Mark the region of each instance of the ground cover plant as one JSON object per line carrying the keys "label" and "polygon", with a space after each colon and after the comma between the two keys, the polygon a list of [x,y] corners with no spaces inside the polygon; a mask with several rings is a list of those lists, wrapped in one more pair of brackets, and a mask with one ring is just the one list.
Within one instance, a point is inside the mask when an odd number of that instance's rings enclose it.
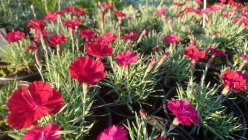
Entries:
{"label": "ground cover plant", "polygon": [[[67,2],[56,0],[50,2],[44,0],[26,2],[20,0],[16,3],[30,5],[32,9],[26,8],[23,21],[26,25],[20,29],[15,21],[4,14],[11,14],[10,9],[6,10],[11,1],[1,2],[4,24],[9,24],[3,28],[12,27],[14,29],[6,29],[7,33],[1,32],[0,36],[6,45],[0,47],[0,139],[33,140],[39,139],[46,140],[80,140],[85,139],[108,140],[129,140],[212,139],[220,140],[229,139],[247,139],[247,133],[248,99],[247,90],[248,76],[247,72],[248,52],[247,41],[248,9],[245,4],[230,0],[211,1],[205,0],[151,0],[91,1],[87,2],[78,0]],[[39,77],[33,77],[34,73]]]}

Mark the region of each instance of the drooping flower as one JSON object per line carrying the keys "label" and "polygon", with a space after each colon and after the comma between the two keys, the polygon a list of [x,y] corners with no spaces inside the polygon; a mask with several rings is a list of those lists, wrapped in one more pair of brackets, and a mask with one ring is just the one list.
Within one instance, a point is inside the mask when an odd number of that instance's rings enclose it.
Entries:
{"label": "drooping flower", "polygon": [[70,65],[69,70],[70,68],[70,74],[71,78],[76,79],[80,84],[85,83],[89,84],[94,85],[98,82],[106,77],[105,69],[103,63],[99,60],[95,60],[89,56],[85,56],[83,57],[79,57],[74,60]]}
{"label": "drooping flower", "polygon": [[167,10],[167,8],[165,7],[163,7],[159,9],[156,11],[156,16],[160,16],[158,17],[162,16],[163,16],[163,15]]}
{"label": "drooping flower", "polygon": [[122,67],[129,66],[131,62],[132,63],[133,63],[137,61],[137,57],[133,52],[129,51],[125,52],[122,52],[118,54],[117,53],[116,59],[117,63]]}
{"label": "drooping flower", "polygon": [[95,43],[91,42],[88,42],[86,45],[86,50],[88,54],[95,55],[95,56],[100,58],[104,56],[111,56],[113,51],[113,49],[111,45],[107,42],[106,42],[100,37],[97,38]]}
{"label": "drooping flower", "polygon": [[105,33],[104,33],[103,37],[104,41],[108,42],[106,43],[114,42],[117,36],[118,35],[113,33],[107,32]]}
{"label": "drooping flower", "polygon": [[170,44],[171,43],[179,42],[179,37],[178,36],[174,34],[171,34],[167,36],[162,40],[165,42]]}
{"label": "drooping flower", "polygon": [[55,21],[57,19],[58,13],[56,12],[47,12],[46,16],[45,17],[46,20],[51,21]]}
{"label": "drooping flower", "polygon": [[206,50],[204,50],[200,52],[196,47],[192,45],[192,46],[190,45],[189,47],[184,50],[184,55],[190,59],[191,59],[192,64],[193,63],[197,63],[196,62],[201,59],[205,59],[206,57]]}
{"label": "drooping flower", "polygon": [[246,78],[241,72],[237,71],[234,71],[228,70],[226,71],[222,74],[222,75],[220,79],[223,81],[225,87],[226,87],[232,90],[237,93],[237,92],[241,91],[245,91],[247,88],[246,83],[247,79]]}
{"label": "drooping flower", "polygon": [[28,87],[23,86],[14,91],[10,97],[7,102],[7,107],[9,111],[9,116],[8,114],[7,120],[8,124],[13,128],[18,129],[26,128],[32,125],[36,124],[39,119],[50,114],[54,114],[58,112],[61,108],[64,101],[62,96],[60,92],[52,88],[47,82],[40,81],[36,81],[31,83],[30,83]]}
{"label": "drooping flower", "polygon": [[77,27],[75,26],[79,26],[82,22],[82,21],[78,19],[73,19],[75,20],[68,20],[64,22],[63,21],[63,25],[69,28],[74,29]]}
{"label": "drooping flower", "polygon": [[194,125],[198,125],[200,121],[199,116],[199,114],[195,109],[187,100],[183,99],[174,99],[168,102],[168,108],[175,116],[178,122],[183,125],[190,126],[192,122]]}
{"label": "drooping flower", "polygon": [[61,135],[56,133],[62,128],[59,125],[55,124],[48,123],[47,125],[43,127],[37,126],[28,131],[25,134],[22,140],[60,140]]}
{"label": "drooping flower", "polygon": [[57,34],[53,35],[48,38],[48,42],[52,45],[60,45],[67,42],[67,38],[65,38],[63,34]]}
{"label": "drooping flower", "polygon": [[14,30],[6,34],[5,39],[9,42],[13,43],[14,42],[22,41],[24,39],[25,35],[25,33],[20,31],[14,31]]}
{"label": "drooping flower", "polygon": [[89,29],[85,29],[80,31],[80,35],[87,41],[91,41],[97,37],[97,34],[93,31]]}
{"label": "drooping flower", "polygon": [[220,49],[215,49],[214,50],[213,45],[211,45],[207,48],[209,48],[209,50],[213,55],[213,57],[218,56],[225,56],[226,55],[224,51]]}
{"label": "drooping flower", "polygon": [[98,135],[97,140],[128,140],[128,133],[125,129],[124,127],[118,126],[113,125],[106,129]]}
{"label": "drooping flower", "polygon": [[133,39],[135,39],[136,38],[138,34],[135,32],[131,32],[128,34],[126,34],[121,37],[120,40],[127,40],[129,42]]}

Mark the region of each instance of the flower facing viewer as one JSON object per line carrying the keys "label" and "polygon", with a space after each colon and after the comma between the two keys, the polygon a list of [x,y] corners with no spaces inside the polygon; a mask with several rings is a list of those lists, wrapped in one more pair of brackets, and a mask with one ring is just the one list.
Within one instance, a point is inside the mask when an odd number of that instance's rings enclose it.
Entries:
{"label": "flower facing viewer", "polygon": [[67,38],[63,37],[65,36],[61,34],[56,34],[54,35],[53,35],[48,38],[48,42],[52,45],[60,45],[67,42]]}
{"label": "flower facing viewer", "polygon": [[103,132],[99,134],[101,135],[98,135],[97,140],[128,140],[128,136],[127,136],[128,134],[124,127],[118,126],[112,125],[114,126],[111,126],[103,131]]}
{"label": "flower facing viewer", "polygon": [[9,42],[13,43],[14,42],[22,41],[24,39],[25,35],[25,33],[20,31],[14,31],[14,30],[6,34],[5,39]]}
{"label": "flower facing viewer", "polygon": [[80,31],[80,35],[87,41],[91,41],[97,37],[97,34],[93,31],[89,29],[85,29]]}
{"label": "flower facing viewer", "polygon": [[117,53],[116,59],[117,63],[122,67],[129,66],[131,62],[132,63],[133,63],[137,61],[137,57],[133,52],[129,51],[125,52],[122,52],[118,54]]}
{"label": "flower facing viewer", "polygon": [[197,47],[191,46],[187,48],[184,50],[184,55],[190,59],[191,59],[191,61],[194,65],[198,60],[202,59],[205,59],[206,57],[206,50],[199,51],[199,49],[195,48]]}
{"label": "flower facing viewer", "polygon": [[70,68],[70,74],[71,78],[76,79],[80,84],[84,83],[94,85],[98,82],[106,77],[105,69],[103,63],[99,60],[95,60],[89,56],[82,56],[84,57],[79,57],[74,60],[70,65],[69,70]]}
{"label": "flower facing viewer", "polygon": [[7,121],[9,125],[13,128],[18,129],[26,128],[32,125],[36,124],[39,119],[50,114],[54,114],[58,112],[61,108],[63,104],[64,101],[62,96],[60,92],[52,88],[47,82],[40,81],[36,81],[31,83],[30,83],[28,87],[23,86],[14,91],[7,102],[7,107],[9,111],[9,115],[7,117]]}
{"label": "flower facing viewer", "polygon": [[46,126],[42,127],[38,126],[33,128],[26,133],[23,138],[23,140],[60,140],[61,135],[55,134],[61,129],[59,125],[55,124],[48,123]]}
{"label": "flower facing viewer", "polygon": [[[183,99],[179,100],[180,99],[174,99],[168,102],[168,108],[176,117],[173,122],[174,125],[178,125],[179,123],[183,125],[190,126],[192,122],[194,125],[198,125],[200,121],[199,116],[199,114],[195,109],[187,100]],[[174,124],[175,123],[177,124]]]}

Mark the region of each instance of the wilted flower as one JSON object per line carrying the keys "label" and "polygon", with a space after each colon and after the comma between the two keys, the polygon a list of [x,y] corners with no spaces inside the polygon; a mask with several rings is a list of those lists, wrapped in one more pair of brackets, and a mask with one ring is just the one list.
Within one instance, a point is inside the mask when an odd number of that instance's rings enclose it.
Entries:
{"label": "wilted flower", "polygon": [[200,121],[199,116],[199,114],[195,109],[187,100],[183,99],[179,100],[180,99],[174,99],[168,102],[168,108],[176,117],[175,119],[180,123],[183,125],[189,126],[191,125],[191,121],[194,125],[198,125]]}
{"label": "wilted flower", "polygon": [[26,128],[32,125],[36,124],[39,119],[50,114],[54,114],[58,112],[61,108],[64,101],[61,93],[58,91],[52,88],[47,82],[40,81],[36,81],[31,83],[30,83],[28,87],[23,86],[14,91],[10,97],[7,102],[7,107],[9,111],[9,115],[7,117],[7,121],[9,125],[13,128],[18,129]]}
{"label": "wilted flower", "polygon": [[60,140],[61,135],[56,133],[62,128],[59,125],[55,124],[48,123],[47,125],[43,127],[37,126],[28,131],[27,132],[24,136],[22,140]]}
{"label": "wilted flower", "polygon": [[242,73],[238,71],[234,71],[228,70],[229,71],[225,71],[222,75],[220,79],[223,81],[225,87],[227,87],[229,89],[233,90],[234,92],[245,91],[247,89],[246,84],[247,79],[246,78]]}
{"label": "wilted flower", "polygon": [[104,56],[111,56],[113,51],[113,49],[111,45],[107,42],[106,42],[100,37],[97,38],[95,43],[91,42],[88,42],[86,45],[86,50],[88,54],[95,55],[95,56],[100,58]]}
{"label": "wilted flower", "polygon": [[48,38],[48,42],[52,45],[60,45],[67,42],[67,38],[65,38],[63,34],[57,34],[53,35]]}
{"label": "wilted flower", "polygon": [[82,21],[78,19],[73,19],[75,20],[68,20],[64,22],[63,23],[64,26],[69,27],[67,28],[75,29],[75,27],[80,25],[82,22]]}
{"label": "wilted flower", "polygon": [[99,136],[98,134],[97,140],[128,140],[128,134],[124,127],[118,126],[112,125],[114,126],[111,126],[103,131]]}
{"label": "wilted flower", "polygon": [[25,35],[25,33],[20,31],[14,31],[14,30],[6,34],[5,39],[9,42],[13,43],[14,42],[22,41],[24,39]]}
{"label": "wilted flower", "polygon": [[163,8],[158,9],[156,13],[156,16],[163,16],[163,15],[167,10],[167,8],[165,7],[161,7]]}
{"label": "wilted flower", "polygon": [[209,51],[214,55],[211,57],[220,56],[225,56],[226,55],[224,51],[220,49],[214,49],[212,44],[211,46],[210,44],[209,49]]}
{"label": "wilted flower", "polygon": [[97,34],[93,31],[89,29],[85,29],[80,31],[80,34],[86,41],[90,41],[96,38],[97,36]]}
{"label": "wilted flower", "polygon": [[47,12],[47,13],[45,17],[46,20],[53,21],[57,19],[58,13],[56,12]]}
{"label": "wilted flower", "polygon": [[179,42],[179,37],[178,36],[174,34],[171,34],[167,36],[162,40],[165,42],[170,44],[171,43]]}
{"label": "wilted flower", "polygon": [[131,62],[132,63],[137,61],[137,57],[133,52],[129,51],[126,52],[122,52],[118,54],[117,53],[116,59],[118,64],[122,67],[129,66]]}
{"label": "wilted flower", "polygon": [[83,57],[79,57],[74,60],[70,65],[69,70],[70,68],[70,74],[71,78],[76,79],[80,84],[84,83],[94,85],[98,82],[106,77],[105,69],[103,63],[99,60],[95,60],[89,56],[85,56]]}

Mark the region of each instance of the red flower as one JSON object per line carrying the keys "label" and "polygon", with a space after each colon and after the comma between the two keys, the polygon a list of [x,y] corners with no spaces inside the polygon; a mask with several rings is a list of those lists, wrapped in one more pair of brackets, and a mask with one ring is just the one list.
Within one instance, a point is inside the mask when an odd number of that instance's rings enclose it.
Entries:
{"label": "red flower", "polygon": [[38,30],[39,31],[43,31],[46,25],[43,20],[38,19],[36,20],[30,20],[28,24],[28,27],[34,29]]}
{"label": "red flower", "polygon": [[14,31],[14,30],[6,34],[5,39],[9,42],[15,42],[22,41],[24,39],[25,35],[25,33],[20,31]]}
{"label": "red flower", "polygon": [[170,44],[171,43],[179,42],[179,37],[177,35],[173,34],[167,36],[163,39],[164,41],[165,42]]}
{"label": "red flower", "polygon": [[57,19],[58,13],[56,12],[47,12],[47,13],[45,17],[46,20],[53,21]]}
{"label": "red flower", "polygon": [[7,120],[9,124],[12,128],[19,129],[26,128],[32,125],[36,124],[39,119],[50,114],[54,114],[58,112],[61,108],[64,101],[62,96],[60,92],[52,88],[47,82],[40,81],[37,81],[30,83],[28,87],[23,86],[14,91],[7,102],[7,107],[9,110],[9,114],[7,118]]}
{"label": "red flower", "polygon": [[131,62],[132,63],[137,61],[137,57],[133,52],[129,51],[126,52],[122,52],[118,54],[117,53],[116,59],[118,64],[122,67],[129,66]]}
{"label": "red flower", "polygon": [[229,71],[226,71],[222,74],[221,79],[224,83],[224,86],[230,88],[228,89],[232,89],[234,92],[245,91],[247,87],[246,88],[246,83],[247,79],[246,78],[241,72],[228,70]]}
{"label": "red flower", "polygon": [[121,18],[126,17],[126,13],[125,15],[122,11],[116,11],[115,14],[117,18]]}
{"label": "red flower", "polygon": [[196,63],[199,59],[205,59],[206,57],[206,50],[201,51],[201,52],[196,48],[193,46],[191,46],[187,48],[184,50],[184,55],[189,58],[191,59],[192,63]]}
{"label": "red flower", "polygon": [[180,2],[173,2],[173,6],[174,5],[178,7],[182,6],[182,3]]}
{"label": "red flower", "polygon": [[224,51],[220,49],[214,49],[212,44],[211,46],[210,44],[209,49],[209,50],[213,55],[213,57],[218,56],[225,56],[226,55]]}
{"label": "red flower", "polygon": [[67,42],[67,38],[63,37],[65,36],[61,34],[56,34],[54,35],[53,35],[48,38],[48,42],[52,45],[60,45]]}
{"label": "red flower", "polygon": [[156,138],[153,140],[170,140],[170,138]]}
{"label": "red flower", "polygon": [[61,11],[64,13],[70,13],[74,12],[75,8],[76,7],[69,6],[71,7],[66,7]]}
{"label": "red flower", "polygon": [[128,140],[128,134],[124,127],[118,126],[112,125],[114,126],[111,126],[103,131],[99,136],[98,134],[97,140]]}
{"label": "red flower", "polygon": [[165,7],[161,7],[163,8],[158,9],[156,13],[156,16],[163,16],[163,15],[167,10],[167,8]]}
{"label": "red flower", "polygon": [[106,77],[105,69],[103,63],[99,60],[95,60],[88,56],[83,56],[85,57],[79,57],[74,60],[70,65],[69,70],[70,68],[70,74],[71,78],[78,80],[78,81],[80,84],[85,83],[94,85],[98,82]]}
{"label": "red flower", "polygon": [[75,8],[73,12],[77,15],[79,16],[80,15],[84,15],[85,14],[85,10],[82,8]]}
{"label": "red flower", "polygon": [[27,132],[24,136],[22,140],[60,140],[61,135],[56,133],[62,128],[59,125],[55,124],[48,123],[46,126],[42,127],[39,126],[35,127],[28,131]]}
{"label": "red flower", "polygon": [[105,8],[109,10],[112,10],[114,7],[112,4],[104,2],[98,2],[98,6],[101,7]]}
{"label": "red flower", "polygon": [[95,55],[96,57],[100,57],[100,58],[104,56],[111,56],[113,51],[113,49],[111,45],[103,40],[101,37],[99,37],[97,38],[95,43],[91,42],[88,42],[86,45],[86,50],[88,54]]}
{"label": "red flower", "polygon": [[121,37],[120,40],[128,40],[129,42],[133,39],[137,37],[137,33],[135,32],[131,32],[128,34],[126,34]]}
{"label": "red flower", "polygon": [[109,42],[107,43],[114,42],[117,36],[117,34],[112,33],[108,32],[104,34],[103,37],[104,41]]}
{"label": "red flower", "polygon": [[168,102],[168,108],[176,117],[177,121],[183,125],[189,126],[191,125],[191,121],[194,125],[198,125],[200,121],[198,113],[195,109],[187,100],[183,99],[179,100],[174,99]]}
{"label": "red flower", "polygon": [[63,25],[72,29],[75,29],[75,27],[80,25],[82,21],[79,20],[79,19],[76,19],[72,20],[68,20],[64,22],[63,21]]}
{"label": "red flower", "polygon": [[80,35],[87,41],[91,41],[93,39],[97,37],[97,34],[93,31],[89,29],[85,29],[80,31]]}

